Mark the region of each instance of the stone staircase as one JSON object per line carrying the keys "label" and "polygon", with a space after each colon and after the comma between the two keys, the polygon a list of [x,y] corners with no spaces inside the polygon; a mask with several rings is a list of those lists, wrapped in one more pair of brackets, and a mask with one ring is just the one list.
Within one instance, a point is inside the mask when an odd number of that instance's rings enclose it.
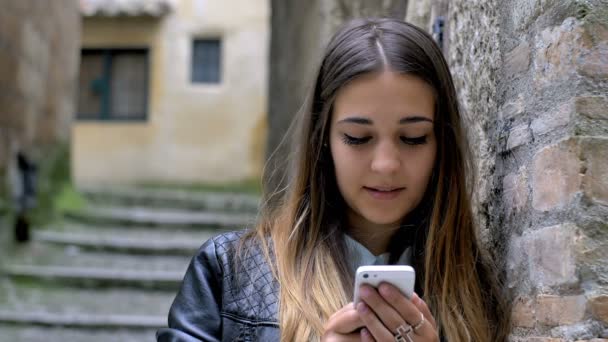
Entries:
{"label": "stone staircase", "polygon": [[112,189],[84,191],[89,203],[85,210],[67,213],[62,223],[34,231],[31,243],[20,248],[7,259],[1,261],[0,282],[0,342],[67,341],[155,341],[155,330],[167,325],[167,313],[191,258],[203,242],[219,232],[251,226],[255,222],[258,200],[256,196],[236,194],[209,194],[170,190]]}

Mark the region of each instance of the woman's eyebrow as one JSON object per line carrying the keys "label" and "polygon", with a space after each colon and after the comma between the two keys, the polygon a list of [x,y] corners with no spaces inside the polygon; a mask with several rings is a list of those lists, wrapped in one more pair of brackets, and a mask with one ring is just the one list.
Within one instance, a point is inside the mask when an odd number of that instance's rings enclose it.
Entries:
{"label": "woman's eyebrow", "polygon": [[[423,122],[428,122],[433,123],[433,120],[429,118],[424,116],[414,115],[415,116],[410,116],[399,119],[399,124],[405,124]],[[373,125],[373,121],[371,119],[364,117],[349,117],[339,121],[338,124],[343,123],[352,123],[364,125]]]}
{"label": "woman's eyebrow", "polygon": [[414,123],[421,122],[428,122],[433,123],[433,120],[423,116],[410,116],[408,117],[407,117],[400,119],[399,123],[402,124]]}
{"label": "woman's eyebrow", "polygon": [[366,125],[372,125],[373,123],[373,121],[371,119],[363,117],[349,117],[339,121],[338,123],[352,123]]}

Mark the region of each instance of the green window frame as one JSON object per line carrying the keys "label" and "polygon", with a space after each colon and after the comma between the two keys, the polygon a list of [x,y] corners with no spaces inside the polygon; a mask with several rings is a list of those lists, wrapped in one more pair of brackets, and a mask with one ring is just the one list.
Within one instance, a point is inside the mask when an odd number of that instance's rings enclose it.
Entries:
{"label": "green window frame", "polygon": [[78,106],[76,118],[80,120],[105,121],[146,121],[148,116],[149,60],[149,52],[147,48],[107,48],[103,49],[81,49],[81,64],[79,76],[79,83]]}

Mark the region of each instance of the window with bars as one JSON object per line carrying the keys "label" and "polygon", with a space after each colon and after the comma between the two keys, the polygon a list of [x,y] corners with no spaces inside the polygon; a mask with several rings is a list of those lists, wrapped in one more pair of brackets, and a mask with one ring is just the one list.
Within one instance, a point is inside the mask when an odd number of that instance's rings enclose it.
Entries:
{"label": "window with bars", "polygon": [[81,59],[79,79],[78,109],[77,118],[81,120],[146,120],[147,116],[148,86],[148,49],[83,49],[81,55]]}
{"label": "window with bars", "polygon": [[192,83],[221,83],[221,43],[220,39],[193,39],[192,52],[191,79]]}

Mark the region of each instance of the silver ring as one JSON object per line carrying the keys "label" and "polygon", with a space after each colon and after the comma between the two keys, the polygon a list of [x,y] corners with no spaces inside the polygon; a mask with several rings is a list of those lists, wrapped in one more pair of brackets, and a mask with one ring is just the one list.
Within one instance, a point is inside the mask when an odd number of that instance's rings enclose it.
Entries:
{"label": "silver ring", "polygon": [[423,326],[426,321],[424,316],[421,312],[421,318],[420,322],[413,326],[413,331],[415,332]]}
{"label": "silver ring", "polygon": [[404,337],[400,335],[396,335],[395,337],[395,341],[398,342],[414,342],[410,334],[406,334],[405,337]]}
{"label": "silver ring", "polygon": [[395,339],[396,342],[413,342],[413,340],[410,334],[413,330],[411,326],[407,324],[403,324],[398,327],[397,327],[396,331],[394,335]]}

